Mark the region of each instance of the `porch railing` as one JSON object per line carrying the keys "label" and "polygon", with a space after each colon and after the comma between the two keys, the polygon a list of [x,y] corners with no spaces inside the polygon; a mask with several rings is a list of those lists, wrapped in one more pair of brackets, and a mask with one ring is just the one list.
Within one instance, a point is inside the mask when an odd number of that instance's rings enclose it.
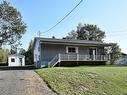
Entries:
{"label": "porch railing", "polygon": [[58,55],[57,55],[49,62],[48,63],[48,67],[53,67],[58,63],[59,59]]}
{"label": "porch railing", "polygon": [[65,61],[108,61],[109,60],[109,56],[107,55],[88,55],[74,54],[59,54],[55,56],[48,64],[49,67],[54,67],[58,62]]}
{"label": "porch railing", "polygon": [[60,61],[105,61],[109,59],[108,56],[109,55],[88,55],[74,54],[59,54],[58,58],[59,58]]}

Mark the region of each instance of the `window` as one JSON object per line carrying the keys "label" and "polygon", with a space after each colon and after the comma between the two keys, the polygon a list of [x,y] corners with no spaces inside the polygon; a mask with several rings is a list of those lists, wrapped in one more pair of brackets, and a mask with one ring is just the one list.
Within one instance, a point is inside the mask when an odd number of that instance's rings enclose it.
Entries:
{"label": "window", "polygon": [[66,50],[67,48],[66,53],[78,53],[78,47],[67,47]]}
{"label": "window", "polygon": [[11,58],[11,62],[15,62],[15,59],[13,58]]}
{"label": "window", "polygon": [[76,48],[73,48],[69,47],[68,49],[68,53],[69,52],[75,53],[76,52]]}

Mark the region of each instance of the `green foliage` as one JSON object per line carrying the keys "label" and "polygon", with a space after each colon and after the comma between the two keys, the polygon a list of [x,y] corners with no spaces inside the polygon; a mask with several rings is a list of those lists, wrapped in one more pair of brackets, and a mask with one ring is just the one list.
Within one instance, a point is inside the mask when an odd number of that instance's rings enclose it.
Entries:
{"label": "green foliage", "polygon": [[21,55],[25,55],[26,52],[25,49],[21,48],[19,51],[20,56]]}
{"label": "green foliage", "polygon": [[10,54],[12,55],[17,53],[17,47],[14,46],[16,45],[11,45]]}
{"label": "green foliage", "polygon": [[19,48],[17,47],[20,46],[21,46],[21,42],[19,41],[18,40],[15,44],[11,45],[10,52],[10,54],[17,54],[19,52],[17,52]]}
{"label": "green foliage", "polygon": [[35,71],[46,81],[48,85],[60,95],[126,95],[127,93],[127,83],[126,79],[127,71],[127,67],[113,67],[109,66],[111,67],[82,67],[64,68],[55,68],[39,69]]}
{"label": "green foliage", "polygon": [[111,45],[110,49],[110,53],[111,57],[110,55],[111,59],[110,62],[111,60],[111,64],[115,64],[116,62],[117,61],[118,61],[121,56],[121,50],[118,45],[117,43],[110,43]]}
{"label": "green foliage", "polygon": [[72,30],[69,34],[68,32],[68,36],[62,38],[65,39],[77,39],[77,32],[76,34],[75,30]]}
{"label": "green foliage", "polygon": [[9,50],[7,49],[0,49],[0,64],[5,63],[3,64],[7,63],[7,59],[9,54]]}
{"label": "green foliage", "polygon": [[25,56],[26,64],[28,65],[33,64],[33,47],[34,43],[32,39],[29,44],[28,50],[26,51]]}
{"label": "green foliage", "polygon": [[76,39],[85,40],[98,41],[102,42],[105,36],[105,32],[101,30],[99,30],[101,29],[97,27],[97,25],[90,24],[86,24],[82,25],[81,23],[79,24],[78,25],[76,30],[74,30],[68,34],[69,35],[64,38],[69,39]]}
{"label": "green foliage", "polygon": [[4,44],[8,44],[10,45],[16,43],[20,38],[21,40],[22,35],[25,33],[26,29],[26,24],[22,21],[22,17],[19,11],[17,11],[17,9],[12,6],[5,0],[0,4],[0,47]]}

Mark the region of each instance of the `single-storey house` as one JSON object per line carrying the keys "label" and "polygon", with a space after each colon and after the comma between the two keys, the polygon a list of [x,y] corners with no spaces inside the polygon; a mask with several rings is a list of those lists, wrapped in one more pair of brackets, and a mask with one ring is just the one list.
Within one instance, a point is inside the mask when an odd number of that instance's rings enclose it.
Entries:
{"label": "single-storey house", "polygon": [[105,48],[111,45],[108,45],[110,44],[94,41],[80,40],[64,39],[46,38],[36,37],[34,40],[34,63],[36,67],[45,67],[47,66],[52,67],[61,63],[67,62],[69,65],[69,62],[75,62],[73,63],[82,62],[101,62],[108,63],[109,61],[109,56],[105,54],[104,48]]}
{"label": "single-storey house", "polygon": [[127,54],[123,53],[122,54],[121,58],[117,61],[117,64],[124,65],[126,64],[127,66]]}
{"label": "single-storey house", "polygon": [[16,55],[9,55],[8,58],[8,66],[25,66],[25,56],[24,55],[20,55],[14,54]]}

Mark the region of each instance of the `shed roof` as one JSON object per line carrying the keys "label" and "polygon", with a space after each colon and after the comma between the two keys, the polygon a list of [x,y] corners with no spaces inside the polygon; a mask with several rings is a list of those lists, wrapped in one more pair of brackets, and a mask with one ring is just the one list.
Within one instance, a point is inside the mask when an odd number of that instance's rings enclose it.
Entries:
{"label": "shed roof", "polygon": [[40,40],[40,43],[46,43],[55,44],[59,44],[72,45],[93,45],[106,46],[110,46],[110,44],[106,43],[104,43],[96,41],[80,40],[72,39],[58,39],[54,38],[56,39],[52,38],[46,38],[36,37],[35,40],[38,39]]}
{"label": "shed roof", "polygon": [[9,57],[26,57],[24,55],[14,54],[12,55],[7,56]]}

